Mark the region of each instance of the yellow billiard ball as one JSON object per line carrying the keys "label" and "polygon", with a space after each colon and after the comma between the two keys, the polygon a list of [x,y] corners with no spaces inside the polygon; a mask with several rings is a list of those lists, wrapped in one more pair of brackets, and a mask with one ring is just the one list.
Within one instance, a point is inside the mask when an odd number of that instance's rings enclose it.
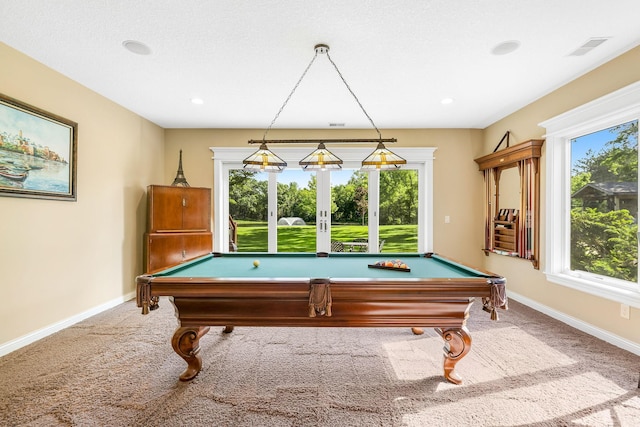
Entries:
{"label": "yellow billiard ball", "polygon": [[258,267],[260,265],[260,261],[258,260],[254,260],[253,262],[253,266],[256,267]]}

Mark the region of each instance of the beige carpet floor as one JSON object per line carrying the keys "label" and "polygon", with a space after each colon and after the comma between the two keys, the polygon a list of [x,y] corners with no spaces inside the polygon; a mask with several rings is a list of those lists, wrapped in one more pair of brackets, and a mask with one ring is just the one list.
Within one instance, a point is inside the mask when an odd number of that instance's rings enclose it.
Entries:
{"label": "beige carpet floor", "polygon": [[177,381],[186,364],[171,348],[170,339],[177,323],[169,300],[161,299],[161,308],[143,317],[133,300],[0,358],[0,426],[426,426],[640,426],[639,357],[576,330],[513,301],[497,323],[475,303],[468,326],[473,339],[472,351],[457,365],[457,370],[465,382],[458,386],[446,382],[442,375],[442,340],[431,330],[418,337],[405,328],[237,328],[231,335],[221,334],[221,328],[214,328],[200,341],[204,369],[190,384]]}

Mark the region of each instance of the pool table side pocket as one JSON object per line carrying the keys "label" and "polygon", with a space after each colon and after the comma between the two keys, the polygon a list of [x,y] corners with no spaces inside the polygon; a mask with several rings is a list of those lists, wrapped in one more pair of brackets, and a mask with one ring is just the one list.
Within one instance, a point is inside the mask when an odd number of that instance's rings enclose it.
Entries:
{"label": "pool table side pocket", "polygon": [[332,316],[331,305],[332,307],[332,301],[330,283],[329,279],[310,279],[309,298],[309,317],[323,316],[330,317]]}

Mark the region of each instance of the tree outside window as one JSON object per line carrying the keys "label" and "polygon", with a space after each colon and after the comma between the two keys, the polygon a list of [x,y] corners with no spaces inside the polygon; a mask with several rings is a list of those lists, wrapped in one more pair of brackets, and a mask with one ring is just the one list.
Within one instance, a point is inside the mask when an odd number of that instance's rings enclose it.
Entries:
{"label": "tree outside window", "polygon": [[635,120],[596,132],[571,139],[571,203],[570,270],[583,271],[628,281],[637,282],[638,274],[638,242],[637,238],[638,222],[638,121]]}

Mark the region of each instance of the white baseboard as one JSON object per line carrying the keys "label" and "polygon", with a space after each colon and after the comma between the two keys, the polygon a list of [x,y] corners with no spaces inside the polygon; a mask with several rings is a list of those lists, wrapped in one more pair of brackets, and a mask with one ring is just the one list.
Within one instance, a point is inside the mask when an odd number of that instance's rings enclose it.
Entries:
{"label": "white baseboard", "polygon": [[86,311],[73,316],[69,318],[8,342],[4,344],[0,345],[0,357],[39,340],[79,322],[128,301],[136,296],[134,291],[131,293],[112,300]]}
{"label": "white baseboard", "polygon": [[584,332],[637,355],[640,355],[640,344],[633,342],[587,323],[546,306],[513,292],[507,291],[509,298],[517,301],[531,308]]}

